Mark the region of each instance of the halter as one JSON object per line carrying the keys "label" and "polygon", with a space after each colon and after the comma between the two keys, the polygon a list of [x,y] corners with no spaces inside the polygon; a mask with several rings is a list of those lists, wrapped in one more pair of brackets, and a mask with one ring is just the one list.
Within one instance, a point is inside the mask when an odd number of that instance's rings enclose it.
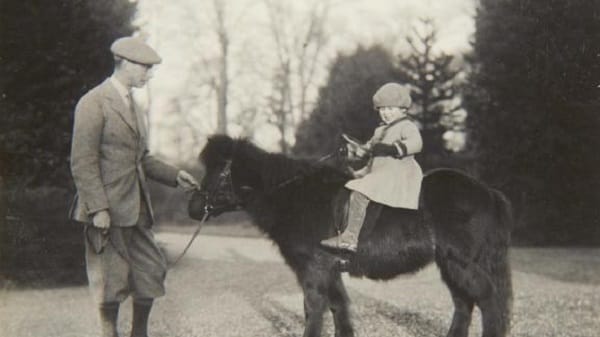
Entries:
{"label": "halter", "polygon": [[[230,159],[225,159],[225,165],[222,171],[220,172],[217,180],[207,188],[207,192],[204,193],[205,208],[209,210],[209,212],[219,214],[228,211],[236,210],[241,208],[243,204],[243,200],[238,195],[235,191],[231,167],[237,151],[237,143],[233,142]],[[217,209],[220,203],[219,202],[224,200],[227,206]]]}

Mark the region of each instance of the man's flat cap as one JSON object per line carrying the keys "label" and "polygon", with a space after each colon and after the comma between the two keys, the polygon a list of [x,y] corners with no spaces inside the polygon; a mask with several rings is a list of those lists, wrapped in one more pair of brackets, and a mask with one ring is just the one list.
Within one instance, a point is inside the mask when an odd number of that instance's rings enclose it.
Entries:
{"label": "man's flat cap", "polygon": [[138,63],[150,65],[159,64],[162,60],[156,51],[139,38],[131,37],[122,37],[113,42],[110,49],[112,53],[116,56]]}

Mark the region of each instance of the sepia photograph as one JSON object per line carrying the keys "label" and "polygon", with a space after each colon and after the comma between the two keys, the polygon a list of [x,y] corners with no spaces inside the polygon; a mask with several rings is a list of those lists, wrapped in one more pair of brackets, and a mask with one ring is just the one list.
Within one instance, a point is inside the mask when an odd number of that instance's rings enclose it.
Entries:
{"label": "sepia photograph", "polygon": [[0,337],[597,337],[600,325],[600,0],[0,0]]}

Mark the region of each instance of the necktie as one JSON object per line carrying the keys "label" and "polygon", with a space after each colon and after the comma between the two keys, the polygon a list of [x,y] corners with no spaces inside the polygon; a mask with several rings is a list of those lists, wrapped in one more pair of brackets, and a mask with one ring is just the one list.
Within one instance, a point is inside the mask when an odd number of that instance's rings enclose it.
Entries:
{"label": "necktie", "polygon": [[142,142],[145,142],[147,136],[147,132],[146,125],[141,112],[137,108],[132,96],[131,93],[128,93],[127,96],[129,102],[130,108],[130,110],[134,118],[136,125],[137,130]]}

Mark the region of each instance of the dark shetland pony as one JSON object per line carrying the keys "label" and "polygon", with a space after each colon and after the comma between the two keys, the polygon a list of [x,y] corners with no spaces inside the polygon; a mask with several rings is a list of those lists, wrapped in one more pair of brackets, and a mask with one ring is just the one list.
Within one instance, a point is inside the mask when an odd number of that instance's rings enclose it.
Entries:
{"label": "dark shetland pony", "polygon": [[[508,253],[511,223],[509,204],[501,193],[456,170],[438,169],[427,174],[423,180],[421,211],[410,211],[383,207],[371,229],[366,224],[360,235],[358,251],[349,265],[349,275],[381,280],[390,279],[401,274],[417,272],[434,259],[449,290],[455,307],[452,323],[447,336],[467,337],[474,304],[482,311],[483,337],[502,337],[508,335],[512,290]],[[335,234],[346,195],[344,185],[351,177],[337,168],[289,158],[279,154],[268,153],[243,140],[235,140],[225,136],[212,136],[201,154],[201,160],[206,168],[201,190],[193,195],[189,205],[190,217],[201,219],[208,207],[214,215],[240,206],[253,218],[253,222],[276,243],[287,264],[293,269],[304,294],[305,337],[321,336],[324,312],[328,309],[333,313],[336,337],[354,336],[349,310],[349,300],[338,269],[340,257],[322,248],[319,241]]]}

